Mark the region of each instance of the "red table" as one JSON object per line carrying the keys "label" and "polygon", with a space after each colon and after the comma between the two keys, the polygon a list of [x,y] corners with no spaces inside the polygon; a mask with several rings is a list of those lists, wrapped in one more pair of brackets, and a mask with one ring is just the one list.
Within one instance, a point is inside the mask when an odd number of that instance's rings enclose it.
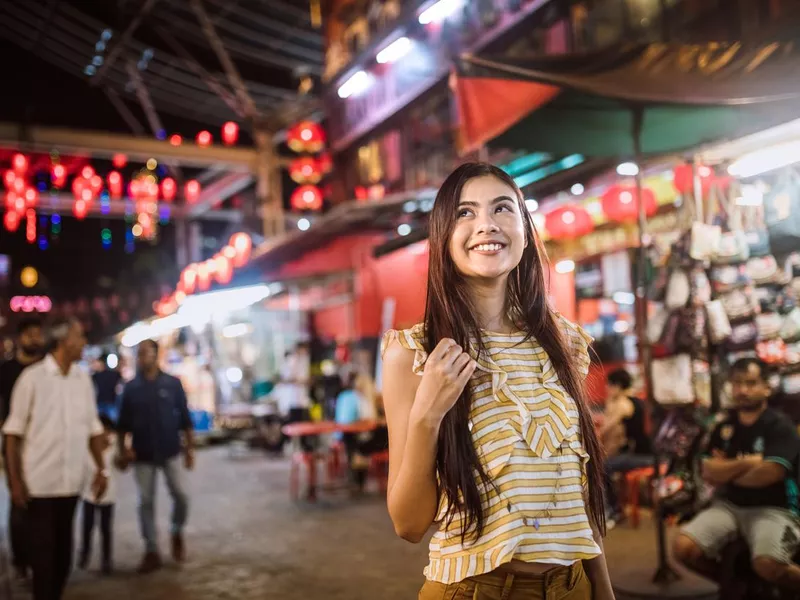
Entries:
{"label": "red table", "polygon": [[[375,430],[378,426],[378,421],[360,421],[348,424],[342,424],[331,421],[322,421],[318,422],[300,422],[288,424],[282,427],[282,432],[288,437],[294,439],[307,436],[326,435],[334,433],[363,433]],[[293,497],[297,497],[299,485],[299,472],[300,463],[305,464],[308,477],[308,500],[313,502],[316,498],[316,457],[315,452],[293,451],[290,478],[290,490]]]}

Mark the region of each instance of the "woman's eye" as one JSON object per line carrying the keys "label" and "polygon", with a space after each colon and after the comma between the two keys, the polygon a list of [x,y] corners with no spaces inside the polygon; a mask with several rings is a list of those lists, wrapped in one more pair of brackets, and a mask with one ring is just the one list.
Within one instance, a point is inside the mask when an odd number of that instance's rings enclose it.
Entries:
{"label": "woman's eye", "polygon": [[458,211],[458,218],[460,218],[468,216],[472,212],[468,209],[464,208]]}
{"label": "woman's eye", "polygon": [[507,211],[512,212],[512,208],[508,205],[503,204],[497,206],[496,211]]}

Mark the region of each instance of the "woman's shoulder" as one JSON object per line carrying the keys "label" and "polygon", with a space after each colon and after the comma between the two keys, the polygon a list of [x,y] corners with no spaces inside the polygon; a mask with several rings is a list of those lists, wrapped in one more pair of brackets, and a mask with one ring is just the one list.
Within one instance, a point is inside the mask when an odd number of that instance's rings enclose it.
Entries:
{"label": "woman's shoulder", "polygon": [[556,321],[564,337],[570,352],[576,361],[579,372],[585,377],[588,373],[591,360],[589,354],[589,349],[594,340],[581,326],[569,320],[558,312],[554,312]]}
{"label": "woman's shoulder", "polygon": [[399,363],[403,365],[410,364],[413,372],[420,374],[427,358],[427,353],[424,346],[425,336],[424,323],[419,323],[410,328],[397,330],[391,329],[384,334],[381,344],[381,355],[385,362]]}

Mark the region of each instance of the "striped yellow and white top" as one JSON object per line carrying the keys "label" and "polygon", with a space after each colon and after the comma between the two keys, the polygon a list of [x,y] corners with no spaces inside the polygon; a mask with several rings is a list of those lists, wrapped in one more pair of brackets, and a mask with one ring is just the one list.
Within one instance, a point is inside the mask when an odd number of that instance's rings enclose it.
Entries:
{"label": "striped yellow and white top", "polygon": [[[548,356],[535,339],[525,340],[525,333],[503,334],[484,331],[482,335],[488,356],[481,356],[469,385],[472,402],[469,425],[475,446],[494,487],[486,488],[478,481],[484,500],[485,524],[483,533],[478,540],[468,534],[462,546],[460,519],[455,518],[448,529],[445,525],[446,506],[442,506],[437,517],[440,527],[430,542],[430,560],[424,575],[430,580],[448,584],[489,572],[513,559],[529,562],[569,565],[579,560],[593,558],[599,554],[587,516],[582,493],[586,484],[585,465],[589,458],[582,445],[576,404],[562,386]],[[415,351],[414,373],[422,375],[427,357],[424,347],[424,327],[420,324],[406,330],[386,332],[383,348],[395,337],[404,347]],[[559,315],[574,360],[584,377],[589,371],[588,343],[592,340],[582,329]]]}

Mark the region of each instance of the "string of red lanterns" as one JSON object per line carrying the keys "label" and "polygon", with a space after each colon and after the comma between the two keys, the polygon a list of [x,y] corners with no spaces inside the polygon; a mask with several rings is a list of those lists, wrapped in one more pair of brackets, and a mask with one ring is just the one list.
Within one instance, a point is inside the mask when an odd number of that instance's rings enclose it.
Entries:
{"label": "string of red lanterns", "polygon": [[252,250],[252,239],[248,233],[239,232],[231,236],[227,245],[211,258],[199,263],[193,263],[184,268],[180,276],[174,292],[153,304],[156,314],[163,316],[175,312],[187,297],[195,293],[209,290],[213,280],[222,285],[228,284],[232,279],[235,269],[244,267],[249,261]]}

